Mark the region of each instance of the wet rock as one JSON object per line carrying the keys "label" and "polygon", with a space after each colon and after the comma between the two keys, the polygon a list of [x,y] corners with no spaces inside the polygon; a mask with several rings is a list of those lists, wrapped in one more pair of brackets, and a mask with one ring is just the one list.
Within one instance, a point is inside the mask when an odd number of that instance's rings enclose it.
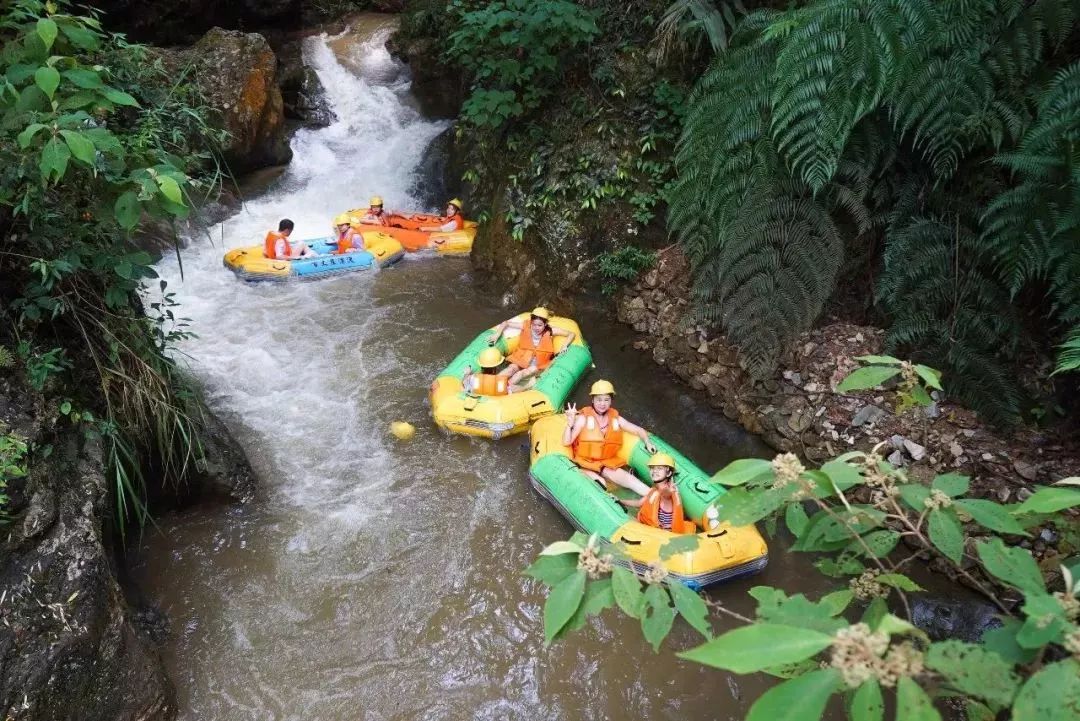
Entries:
{"label": "wet rock", "polygon": [[287,163],[291,157],[286,135],[283,98],[277,83],[277,58],[264,37],[255,33],[244,33],[213,28],[195,46],[179,53],[182,61],[194,63],[196,78],[216,116],[217,125],[231,134],[223,149],[226,160],[233,172],[238,174],[264,167]]}
{"label": "wet rock", "polygon": [[93,6],[106,12],[106,24],[111,29],[123,28],[136,39],[154,42],[161,45],[181,44],[193,41],[213,26],[230,28],[253,27],[265,27],[285,23],[294,23],[304,6],[303,0],[234,0],[228,3],[217,0],[174,0],[170,2],[155,0],[94,0]]}
{"label": "wet rock", "polygon": [[1038,471],[1036,467],[1030,464],[1020,460],[1013,461],[1013,467],[1017,474],[1026,480],[1031,481],[1035,481],[1038,475]]}
{"label": "wet rock", "polygon": [[859,410],[852,419],[852,425],[858,427],[875,424],[885,416],[886,412],[877,406],[871,405],[866,405]]}
{"label": "wet rock", "polygon": [[964,450],[960,444],[953,441],[949,447],[949,451],[954,457],[958,457],[963,456]]}
{"label": "wet rock", "polygon": [[970,642],[978,642],[985,632],[1001,625],[996,608],[976,599],[951,599],[920,595],[911,597],[912,620],[915,625],[924,631],[934,640],[942,640],[952,638]]}
{"label": "wet rock", "polygon": [[900,467],[906,465],[906,458],[900,450],[895,450],[886,459],[889,463],[895,467]]}
{"label": "wet rock", "polygon": [[279,63],[277,79],[281,92],[285,117],[307,127],[327,127],[336,120],[319,77],[313,68],[304,63],[301,42],[291,42],[280,47],[278,51]]}
{"label": "wet rock", "polygon": [[923,459],[927,452],[925,447],[908,439],[903,440],[903,447],[913,460],[918,461]]}
{"label": "wet rock", "polygon": [[1052,528],[1043,528],[1039,535],[1039,539],[1045,543],[1052,544],[1057,541],[1058,535]]}

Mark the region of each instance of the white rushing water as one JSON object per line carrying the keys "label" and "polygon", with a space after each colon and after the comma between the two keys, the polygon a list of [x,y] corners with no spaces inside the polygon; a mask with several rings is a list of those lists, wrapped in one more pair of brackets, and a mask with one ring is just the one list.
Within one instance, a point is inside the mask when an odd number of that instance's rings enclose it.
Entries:
{"label": "white rushing water", "polygon": [[[330,482],[362,459],[368,467],[387,463],[374,434],[357,412],[366,382],[377,377],[383,351],[367,343],[362,327],[343,332],[341,326],[362,326],[376,319],[379,311],[370,308],[372,271],[317,283],[248,285],[221,269],[221,257],[227,249],[256,243],[285,216],[295,221],[294,239],[329,235],[331,218],[349,208],[365,206],[370,195],[382,194],[389,209],[418,209],[421,201],[411,193],[417,184],[417,169],[430,142],[446,127],[446,123],[426,120],[408,103],[408,68],[391,57],[383,45],[392,28],[385,24],[361,44],[340,43],[324,35],[306,40],[305,60],[317,71],[337,120],[327,128],[299,130],[292,142],[294,158],[285,173],[265,195],[246,203],[242,210],[205,236],[193,238],[183,255],[183,280],[176,259],[169,254],[157,268],[200,337],[182,345],[214,408],[242,422],[262,447],[250,455],[262,474],[289,481],[271,485],[278,493],[315,507],[321,490],[328,494],[335,514],[362,513],[363,507],[356,502],[365,488],[337,488]],[[353,389],[343,389],[343,377],[357,381]],[[365,459],[355,457],[362,437]],[[352,55],[339,58],[332,46]]]}

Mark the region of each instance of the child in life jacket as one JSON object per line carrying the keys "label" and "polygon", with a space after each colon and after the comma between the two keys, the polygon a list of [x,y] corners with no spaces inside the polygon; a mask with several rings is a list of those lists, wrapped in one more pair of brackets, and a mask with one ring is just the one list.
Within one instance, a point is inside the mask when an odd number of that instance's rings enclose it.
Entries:
{"label": "child in life jacket", "polygon": [[362,235],[352,227],[353,219],[347,215],[343,214],[336,217],[334,221],[337,232],[337,248],[334,254],[340,254],[363,251],[365,246]]}
{"label": "child in life jacket", "polygon": [[286,218],[279,222],[278,230],[268,232],[264,240],[264,256],[269,259],[278,260],[293,260],[303,257],[311,257],[319,255],[310,249],[303,241],[290,243],[288,239],[294,228],[294,222]]}
{"label": "child in life jacket", "polygon": [[[465,222],[462,213],[462,200],[455,198],[448,202],[445,215],[441,220],[443,221],[441,225],[431,226],[421,226],[419,230],[427,232],[442,232],[446,233],[463,230],[465,226]],[[446,238],[433,238],[430,245],[434,247],[440,246],[446,242]]]}
{"label": "child in life jacket", "polygon": [[483,350],[478,356],[477,362],[480,367],[480,373],[474,373],[471,365],[467,367],[462,383],[466,392],[475,395],[500,396],[510,394],[509,380],[497,372],[504,361],[504,355],[496,348],[490,347]]}
{"label": "child in life jacket", "polygon": [[685,518],[678,489],[674,481],[675,461],[668,453],[658,452],[649,459],[648,465],[653,486],[643,497],[633,500],[619,500],[623,505],[638,508],[637,520],[643,524],[680,534],[696,533],[695,523]]}
{"label": "child in life jacket", "polygon": [[563,436],[563,444],[572,450],[571,457],[585,475],[605,485],[606,480],[645,496],[650,491],[649,487],[625,469],[625,463],[618,455],[622,447],[624,432],[634,435],[642,440],[647,451],[651,453],[657,452],[646,431],[619,414],[612,406],[614,387],[609,381],[599,380],[590,387],[591,406],[578,411],[573,404],[568,404],[566,414],[567,423]]}
{"label": "child in life jacket", "polygon": [[372,196],[369,202],[369,206],[367,211],[364,215],[357,219],[358,223],[385,226],[389,226],[389,219],[384,210],[383,199],[379,196]]}
{"label": "child in life jacket", "polygon": [[[551,314],[546,308],[538,307],[531,312],[528,325],[518,320],[510,319],[496,326],[487,341],[491,344],[495,344],[508,328],[521,329],[517,348],[508,358],[508,365],[499,373],[509,378],[510,386],[516,391],[524,390],[534,382],[536,377],[548,367],[556,356],[565,351],[574,341],[576,336],[573,331],[554,327],[550,325]],[[567,339],[561,350],[556,353],[554,346],[554,337],[563,337]]]}

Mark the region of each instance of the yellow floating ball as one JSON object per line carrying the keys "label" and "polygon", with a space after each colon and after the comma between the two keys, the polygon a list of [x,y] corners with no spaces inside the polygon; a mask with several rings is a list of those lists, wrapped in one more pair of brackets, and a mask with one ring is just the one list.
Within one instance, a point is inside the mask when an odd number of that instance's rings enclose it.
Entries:
{"label": "yellow floating ball", "polygon": [[395,421],[390,424],[390,431],[397,439],[405,441],[410,440],[415,434],[416,429],[413,425],[407,422],[399,421]]}

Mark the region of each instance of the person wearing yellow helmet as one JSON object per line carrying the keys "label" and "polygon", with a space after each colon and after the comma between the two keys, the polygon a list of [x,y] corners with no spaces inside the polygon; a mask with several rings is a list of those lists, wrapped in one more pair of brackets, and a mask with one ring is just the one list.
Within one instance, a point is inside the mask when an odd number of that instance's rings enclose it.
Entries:
{"label": "person wearing yellow helmet", "polygon": [[337,233],[337,248],[334,254],[341,254],[361,251],[365,249],[363,236],[352,227],[353,219],[346,214],[341,214],[334,219],[334,223]]}
{"label": "person wearing yellow helmet", "polygon": [[574,404],[567,404],[563,444],[572,450],[572,459],[587,476],[602,483],[608,481],[636,492],[640,496],[645,496],[650,488],[626,470],[618,455],[623,443],[623,433],[629,433],[640,438],[648,452],[655,453],[656,449],[649,438],[648,432],[620,415],[612,406],[614,387],[608,380],[597,380],[590,389],[591,405],[579,411]]}
{"label": "person wearing yellow helmet", "polygon": [[472,365],[467,366],[462,382],[466,392],[475,395],[499,396],[508,394],[510,391],[509,380],[504,376],[498,374],[505,360],[504,356],[499,349],[492,347],[487,347],[478,354],[477,362],[480,367],[480,373],[474,373]]}
{"label": "person wearing yellow helmet", "polygon": [[652,487],[642,498],[630,500],[620,499],[620,503],[626,506],[638,508],[637,520],[646,525],[682,534],[696,532],[696,525],[685,517],[679,492],[675,480],[676,462],[669,453],[657,452],[649,459],[648,464]]}
{"label": "person wearing yellow helmet", "polygon": [[463,205],[460,199],[454,198],[448,202],[445,216],[440,219],[441,225],[421,226],[419,230],[427,232],[452,232],[464,229],[464,218],[462,214]]}
{"label": "person wearing yellow helmet", "polygon": [[[488,339],[488,344],[495,345],[507,329],[520,330],[517,348],[507,357],[508,365],[499,373],[510,379],[511,389],[524,390],[534,384],[537,377],[550,365],[554,358],[570,347],[577,336],[573,331],[555,327],[550,324],[551,314],[545,307],[537,307],[531,312],[528,326],[522,321],[515,318],[510,319],[494,327]],[[559,351],[555,350],[555,337],[566,338]]]}
{"label": "person wearing yellow helmet", "polygon": [[369,206],[365,214],[357,218],[357,222],[364,224],[387,226],[389,225],[389,217],[384,211],[383,200],[381,196],[375,195],[370,198]]}

